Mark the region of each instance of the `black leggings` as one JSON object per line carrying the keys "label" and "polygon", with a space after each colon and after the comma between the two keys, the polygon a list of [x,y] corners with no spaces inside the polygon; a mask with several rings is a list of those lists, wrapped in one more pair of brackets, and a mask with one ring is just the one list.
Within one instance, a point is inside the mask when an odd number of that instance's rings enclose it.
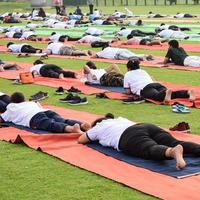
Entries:
{"label": "black leggings", "polygon": [[21,52],[24,53],[37,53],[37,52],[39,49],[41,54],[42,50],[42,49],[35,48],[30,45],[23,45],[22,49],[21,47]]}
{"label": "black leggings", "polygon": [[42,76],[44,77],[59,78],[59,75],[62,74],[65,76],[63,77],[68,77],[75,78],[75,73],[70,71],[65,71],[61,68],[53,64],[47,64],[43,66],[42,66],[40,70],[41,77]]}
{"label": "black leggings", "polygon": [[7,95],[4,95],[0,96],[0,112],[2,113],[6,111],[6,109],[7,105],[11,102],[10,97]]}
{"label": "black leggings", "polygon": [[189,142],[184,141],[180,141],[175,138],[166,131],[154,125],[150,124],[144,124],[146,123],[142,124],[138,124],[131,126],[124,131],[120,139],[119,144],[119,150],[120,150],[127,154],[139,157],[146,159],[158,160],[162,160],[167,159],[165,155],[166,150],[170,147],[174,147],[179,144],[183,145],[184,154],[193,154],[197,156],[200,156],[200,144]]}
{"label": "black leggings", "polygon": [[157,34],[153,32],[145,32],[135,29],[137,30],[132,30],[131,33],[132,36],[141,36],[141,37],[150,35],[154,36]]}
{"label": "black leggings", "polygon": [[[143,98],[148,99],[149,99],[161,102],[164,101],[166,94],[167,88],[159,83],[150,83],[141,90],[140,94]],[[176,91],[173,91],[171,97],[171,99],[182,98],[189,98],[188,91],[186,90],[180,90]]]}

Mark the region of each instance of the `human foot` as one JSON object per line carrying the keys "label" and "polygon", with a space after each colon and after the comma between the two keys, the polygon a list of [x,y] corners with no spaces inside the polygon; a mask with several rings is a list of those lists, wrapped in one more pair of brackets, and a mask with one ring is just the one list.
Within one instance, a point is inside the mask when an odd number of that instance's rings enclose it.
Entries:
{"label": "human foot", "polygon": [[172,89],[171,91],[170,89],[166,91],[166,93],[164,101],[166,103],[170,101],[171,99]]}
{"label": "human foot", "polygon": [[189,96],[189,100],[192,101],[196,100],[195,99],[195,94],[193,90],[189,90],[188,92]]}
{"label": "human foot", "polygon": [[172,158],[174,158],[176,161],[176,169],[179,170],[183,169],[184,168],[186,164],[183,158],[183,149],[182,145],[178,145],[172,148],[170,153]]}

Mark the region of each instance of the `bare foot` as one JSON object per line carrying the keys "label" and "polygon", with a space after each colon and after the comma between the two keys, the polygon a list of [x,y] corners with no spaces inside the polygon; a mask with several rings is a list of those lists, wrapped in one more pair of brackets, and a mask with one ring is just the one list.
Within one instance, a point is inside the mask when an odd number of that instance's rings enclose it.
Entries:
{"label": "bare foot", "polygon": [[166,91],[166,93],[164,101],[166,103],[168,103],[171,99],[172,89],[171,91],[170,89]]}
{"label": "bare foot", "polygon": [[64,79],[64,76],[62,72],[59,76],[59,79]]}
{"label": "bare foot", "polygon": [[80,126],[79,124],[74,124],[72,127],[72,128],[71,132],[76,133],[84,134],[83,133],[85,132],[81,131]]}
{"label": "bare foot", "polygon": [[186,164],[183,158],[183,149],[182,145],[178,145],[176,146],[171,149],[171,154],[170,152],[172,159],[173,157],[176,161],[176,169],[179,170],[183,169],[184,168]]}
{"label": "bare foot", "polygon": [[195,99],[195,94],[193,90],[189,90],[188,92],[189,96],[189,100],[192,101],[196,100]]}
{"label": "bare foot", "polygon": [[89,130],[91,127],[91,125],[90,124],[85,122],[86,123],[82,123],[81,125],[81,129],[85,131]]}

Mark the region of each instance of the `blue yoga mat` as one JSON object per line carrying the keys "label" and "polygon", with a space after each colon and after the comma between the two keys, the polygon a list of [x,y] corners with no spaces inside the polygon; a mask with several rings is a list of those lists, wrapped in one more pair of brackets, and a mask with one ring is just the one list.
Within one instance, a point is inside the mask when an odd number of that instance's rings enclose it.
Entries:
{"label": "blue yoga mat", "polygon": [[122,87],[117,87],[103,86],[102,85],[89,83],[90,84],[86,84],[95,88],[106,90],[113,92],[122,93],[124,93],[124,88]]}
{"label": "blue yoga mat", "polygon": [[185,155],[184,158],[187,164],[186,167],[182,170],[176,170],[175,166],[176,166],[175,160],[165,160],[161,161],[147,160],[140,158],[127,155],[122,152],[118,152],[118,151],[112,148],[108,147],[104,147],[101,145],[97,143],[90,143],[86,145],[108,156],[110,156],[114,158],[135,166],[144,168],[149,170],[155,172],[173,177],[181,179],[182,178],[184,178],[195,175],[200,174],[200,157],[196,157],[191,155]]}

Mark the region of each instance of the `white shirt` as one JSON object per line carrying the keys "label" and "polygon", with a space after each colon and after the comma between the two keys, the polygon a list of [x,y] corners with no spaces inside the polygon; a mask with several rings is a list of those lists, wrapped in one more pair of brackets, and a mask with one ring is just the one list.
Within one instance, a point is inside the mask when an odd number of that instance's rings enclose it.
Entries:
{"label": "white shirt", "polygon": [[20,103],[11,103],[7,106],[7,110],[2,114],[1,115],[2,119],[7,122],[12,122],[15,124],[24,126],[29,127],[30,127],[30,121],[34,115],[35,115],[40,112],[46,111],[48,109],[43,109],[38,103],[32,102],[24,102]]}
{"label": "white shirt", "polygon": [[49,37],[50,41],[54,42],[58,42],[59,38],[60,38],[61,34],[55,34]]}
{"label": "white shirt", "polygon": [[99,141],[99,142],[102,146],[113,147],[113,148],[118,150],[119,152],[118,144],[119,146],[119,141],[122,134],[127,128],[135,124],[135,123],[125,118],[119,117],[115,119],[109,119],[101,121],[103,122],[97,123],[94,127],[87,131],[87,135],[90,140],[93,141]]}
{"label": "white shirt", "polygon": [[178,14],[176,14],[175,17],[178,18],[184,18],[184,15],[186,14],[180,13]]}
{"label": "white shirt", "polygon": [[26,25],[27,28],[34,29],[39,27],[41,25],[29,23]]}
{"label": "white shirt", "polygon": [[67,27],[67,26],[66,22],[59,22],[52,25],[53,28],[58,28],[59,30],[59,28],[63,29]]}
{"label": "white shirt", "polygon": [[8,49],[12,52],[17,53],[21,53],[21,50],[24,45],[28,45],[24,43],[22,44],[13,44],[8,47]]}
{"label": "white shirt", "polygon": [[117,32],[118,35],[126,37],[130,34],[131,34],[132,30],[128,29],[122,29],[124,30],[119,30],[121,31]]}
{"label": "white shirt", "polygon": [[90,43],[98,41],[102,41],[104,40],[99,37],[94,36],[90,35],[87,35],[78,40],[79,42],[86,43]]}
{"label": "white shirt", "polygon": [[121,18],[119,17],[123,14],[122,13],[117,11],[118,12],[115,12],[111,15],[118,18]]}
{"label": "white shirt", "polygon": [[159,26],[159,30],[165,30],[169,29],[169,26],[171,25],[161,25],[163,26]]}
{"label": "white shirt", "polygon": [[10,32],[6,32],[5,35],[5,36],[9,38],[13,38],[13,35],[17,32],[13,31],[8,31]]}
{"label": "white shirt", "polygon": [[34,35],[36,35],[36,33],[32,31],[27,31],[23,32],[23,33],[21,37],[22,39],[26,39],[31,36]]}
{"label": "white shirt", "polygon": [[131,92],[134,94],[140,95],[140,91],[147,85],[151,83],[153,83],[153,81],[150,76],[147,72],[141,69],[136,69],[138,70],[132,70],[127,72],[124,77],[124,88],[130,88]]}
{"label": "white shirt", "polygon": [[0,92],[0,96],[6,95],[5,94],[5,93]]}
{"label": "white shirt", "polygon": [[94,20],[93,23],[95,25],[102,25],[103,24],[103,20],[101,19],[97,19],[99,20]]}
{"label": "white shirt", "polygon": [[[100,84],[100,78],[106,73],[105,69],[90,69],[90,73],[89,74],[85,74],[85,76],[88,82],[89,81],[90,83],[99,84]],[[95,80],[91,77],[95,76],[96,78],[96,80]]]}
{"label": "white shirt", "polygon": [[46,64],[38,64],[36,65],[35,65],[30,68],[30,72],[36,71],[40,76],[40,69]]}
{"label": "white shirt", "polygon": [[172,37],[170,36],[175,32],[173,30],[167,29],[168,30],[163,30],[157,34],[160,35],[158,36],[165,38],[167,37],[168,38]]}
{"label": "white shirt", "polygon": [[95,54],[100,58],[111,59],[115,59],[115,57],[119,51],[121,49],[112,47],[108,47],[103,50]]}
{"label": "white shirt", "polygon": [[92,35],[100,35],[104,33],[104,31],[102,30],[96,29],[98,28],[94,28],[90,27],[92,28],[88,28],[86,32],[87,34]]}
{"label": "white shirt", "polygon": [[150,18],[154,18],[156,14],[154,13],[150,13],[152,14],[148,14],[147,17]]}
{"label": "white shirt", "polygon": [[52,54],[59,55],[60,49],[64,44],[59,42],[54,42],[50,44],[47,46],[47,49],[51,51]]}

